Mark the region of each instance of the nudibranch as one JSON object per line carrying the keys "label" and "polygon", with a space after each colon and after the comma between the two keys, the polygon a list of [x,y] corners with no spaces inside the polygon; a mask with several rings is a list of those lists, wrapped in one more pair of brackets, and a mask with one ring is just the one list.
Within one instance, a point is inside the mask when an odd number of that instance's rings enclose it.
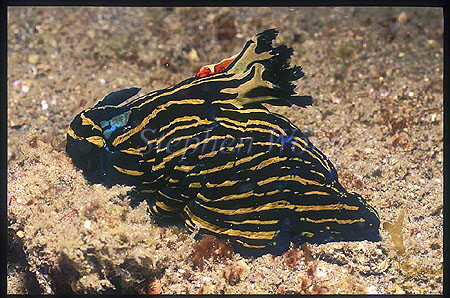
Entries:
{"label": "nudibranch", "polygon": [[258,34],[248,41],[239,53],[218,63],[202,67],[196,75],[168,88],[137,96],[139,88],[130,88],[111,93],[94,106],[79,113],[70,124],[67,135],[67,152],[77,167],[82,169],[87,179],[93,183],[132,185],[138,195],[148,201],[152,213],[158,218],[181,218],[189,230],[229,239],[237,252],[252,255],[268,253],[280,253],[288,249],[291,243],[324,243],[332,241],[379,241],[379,214],[359,194],[347,192],[339,183],[336,169],[323,153],[313,146],[305,134],[284,116],[269,111],[263,104],[305,107],[312,104],[312,97],[296,95],[294,82],[304,76],[301,66],[291,66],[288,61],[293,52],[292,48],[282,45],[274,47],[272,43],[278,32],[271,29]]}

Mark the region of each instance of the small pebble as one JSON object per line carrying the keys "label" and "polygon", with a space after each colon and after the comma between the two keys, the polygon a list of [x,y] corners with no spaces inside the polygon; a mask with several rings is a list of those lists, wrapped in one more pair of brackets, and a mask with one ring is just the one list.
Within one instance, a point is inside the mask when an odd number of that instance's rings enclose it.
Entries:
{"label": "small pebble", "polygon": [[380,177],[382,173],[381,169],[380,168],[376,168],[372,173],[372,177]]}
{"label": "small pebble", "polygon": [[57,41],[55,39],[51,39],[49,43],[50,43],[50,44],[53,48],[57,48]]}
{"label": "small pebble", "polygon": [[37,54],[33,54],[28,57],[28,62],[31,64],[36,64],[38,62],[39,58],[39,56]]}
{"label": "small pebble", "polygon": [[91,221],[90,220],[86,220],[84,223],[84,228],[89,229],[91,226]]}
{"label": "small pebble", "polygon": [[205,276],[201,279],[205,282],[208,282],[212,280],[212,278],[207,276]]}
{"label": "small pebble", "polygon": [[406,22],[408,18],[406,13],[405,12],[401,12],[398,16],[397,18],[400,23],[402,23]]}
{"label": "small pebble", "polygon": [[371,286],[367,287],[368,294],[378,294],[378,293],[375,286]]}
{"label": "small pebble", "polygon": [[191,50],[188,55],[188,58],[190,62],[195,62],[199,61],[199,57],[197,51],[195,49],[191,49]]}
{"label": "small pebble", "polygon": [[325,271],[321,270],[318,270],[316,276],[319,278],[325,277],[327,275]]}
{"label": "small pebble", "polygon": [[434,250],[436,250],[440,248],[440,245],[438,244],[433,243],[435,244],[431,244],[430,248]]}
{"label": "small pebble", "polygon": [[46,100],[42,100],[41,102],[41,106],[42,110],[47,110],[48,108],[48,104]]}
{"label": "small pebble", "polygon": [[91,30],[88,30],[86,33],[89,38],[94,39],[95,39],[96,33],[95,35],[95,31]]}
{"label": "small pebble", "polygon": [[378,268],[377,268],[379,272],[384,272],[389,266],[388,262],[385,260],[383,260],[378,266]]}

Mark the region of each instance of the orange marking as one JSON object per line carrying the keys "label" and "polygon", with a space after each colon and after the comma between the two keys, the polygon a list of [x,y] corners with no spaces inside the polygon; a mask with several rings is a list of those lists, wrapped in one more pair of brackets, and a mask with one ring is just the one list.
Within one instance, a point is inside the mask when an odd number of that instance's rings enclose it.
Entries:
{"label": "orange marking", "polygon": [[233,57],[225,59],[220,62],[216,64],[212,64],[204,66],[201,67],[199,71],[196,75],[195,77],[197,78],[201,78],[212,75],[216,74],[223,71],[225,69],[234,61],[235,57],[234,55]]}

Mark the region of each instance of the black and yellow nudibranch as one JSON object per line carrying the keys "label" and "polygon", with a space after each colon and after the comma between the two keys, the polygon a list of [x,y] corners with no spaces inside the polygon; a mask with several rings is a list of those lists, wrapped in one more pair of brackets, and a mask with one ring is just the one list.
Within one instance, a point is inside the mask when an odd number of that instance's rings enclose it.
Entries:
{"label": "black and yellow nudibranch", "polygon": [[82,170],[89,181],[107,185],[122,184],[135,186],[137,192],[151,202],[151,212],[160,217],[181,216],[189,230],[199,229],[199,234],[211,234],[231,240],[235,250],[245,254],[279,253],[287,249],[291,243],[370,240],[379,241],[379,217],[375,209],[356,193],[348,193],[339,183],[335,168],[323,153],[313,146],[306,136],[287,118],[269,111],[262,104],[305,107],[312,104],[312,97],[295,95],[293,82],[304,76],[300,66],[290,67],[288,62],[293,50],[285,45],[273,47],[272,42],[278,32],[272,29],[258,34],[247,42],[241,52],[216,64],[202,67],[197,75],[168,88],[152,92],[135,98],[140,89],[132,88],[111,93],[93,107],[85,110],[76,116],[70,125],[67,136],[67,151],[76,166]]}

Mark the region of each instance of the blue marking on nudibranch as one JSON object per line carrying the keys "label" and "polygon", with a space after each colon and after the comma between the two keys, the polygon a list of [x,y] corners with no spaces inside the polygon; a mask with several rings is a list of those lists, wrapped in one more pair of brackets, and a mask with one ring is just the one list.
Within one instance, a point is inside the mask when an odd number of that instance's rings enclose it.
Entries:
{"label": "blue marking on nudibranch", "polygon": [[210,103],[207,110],[207,119],[213,121],[212,127],[216,127],[219,124],[217,120],[216,121],[216,116],[215,114],[213,105]]}
{"label": "blue marking on nudibranch", "polygon": [[291,177],[296,175],[297,173],[297,166],[293,166],[295,167],[292,167],[290,171],[290,175]]}
{"label": "blue marking on nudibranch", "polygon": [[284,146],[284,144],[289,143],[292,141],[293,136],[292,135],[288,137],[286,136],[287,137],[283,136],[281,138],[281,146]]}
{"label": "blue marking on nudibranch", "polygon": [[326,184],[331,183],[331,182],[336,180],[337,179],[337,175],[336,171],[332,170],[333,171],[329,171],[327,175],[326,182]]}
{"label": "blue marking on nudibranch", "polygon": [[129,119],[131,112],[130,110],[119,115],[114,117],[107,121],[101,121],[100,125],[103,130],[103,134],[105,138],[109,139],[109,138],[114,131],[125,126],[127,123]]}

